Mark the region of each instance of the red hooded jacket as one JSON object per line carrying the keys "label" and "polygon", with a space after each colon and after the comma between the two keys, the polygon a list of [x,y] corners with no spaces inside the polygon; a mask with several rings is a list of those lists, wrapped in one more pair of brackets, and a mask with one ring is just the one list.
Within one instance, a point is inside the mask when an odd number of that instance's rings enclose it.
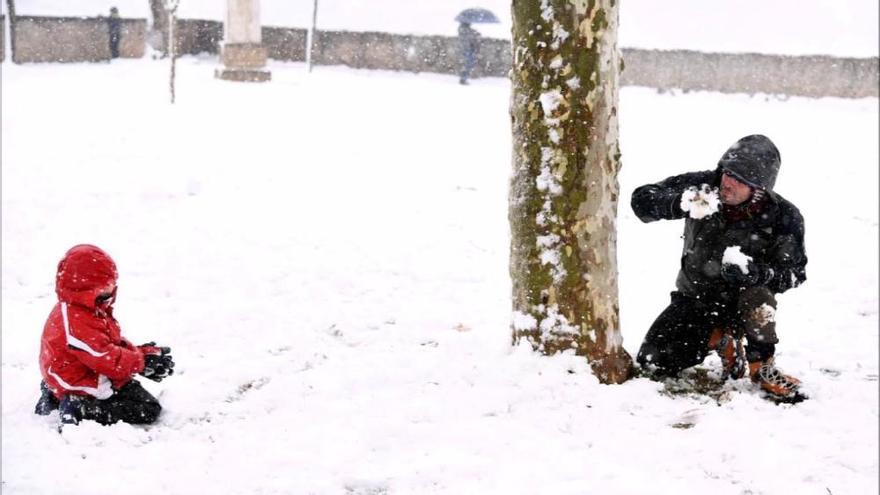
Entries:
{"label": "red hooded jacket", "polygon": [[[113,393],[113,388],[119,388],[144,369],[144,352],[122,337],[119,325],[112,315],[112,307],[116,294],[117,268],[110,256],[99,248],[91,245],[77,245],[70,249],[59,263],[56,278],[56,291],[59,301],[52,310],[44,327],[41,344],[40,365],[44,381],[57,398],[62,398],[68,394],[90,395],[100,399],[108,399]],[[113,294],[106,302],[98,304],[95,299],[101,294]]]}

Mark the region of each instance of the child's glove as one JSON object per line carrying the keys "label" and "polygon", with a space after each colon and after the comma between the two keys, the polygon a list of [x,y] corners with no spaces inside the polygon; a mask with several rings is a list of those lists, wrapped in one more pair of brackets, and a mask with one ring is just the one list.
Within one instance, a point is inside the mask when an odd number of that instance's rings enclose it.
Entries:
{"label": "child's glove", "polygon": [[170,354],[172,348],[168,347],[158,347],[155,342],[150,342],[137,346],[140,351],[145,355],[155,354],[159,355],[163,355]]}
{"label": "child's glove", "polygon": [[159,355],[151,354],[145,356],[145,365],[144,369],[140,374],[147,378],[160,383],[164,378],[173,374],[174,363],[170,355]]}
{"label": "child's glove", "polygon": [[174,362],[170,353],[170,347],[156,347],[154,341],[137,347],[144,353],[145,366],[143,370],[139,373],[147,378],[160,383],[167,376],[173,375]]}

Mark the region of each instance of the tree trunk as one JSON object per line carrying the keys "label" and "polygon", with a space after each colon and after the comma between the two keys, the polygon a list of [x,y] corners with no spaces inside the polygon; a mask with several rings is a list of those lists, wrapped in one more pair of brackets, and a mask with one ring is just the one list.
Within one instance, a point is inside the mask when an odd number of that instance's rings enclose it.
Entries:
{"label": "tree trunk", "polygon": [[316,23],[318,7],[318,0],[313,1],[312,20],[308,31],[307,32],[306,55],[306,62],[309,73],[312,71],[313,60],[312,59],[315,33],[316,29]]}
{"label": "tree trunk", "polygon": [[9,19],[10,41],[11,58],[13,63],[18,63],[16,55],[16,28],[17,20],[14,0],[6,0]]}
{"label": "tree trunk", "polygon": [[173,8],[167,11],[168,27],[168,35],[167,52],[171,59],[170,82],[170,87],[171,103],[175,104],[175,87],[176,65],[176,57],[175,28],[176,19],[175,15],[177,6],[176,1],[173,5]]}
{"label": "tree trunk", "polygon": [[161,44],[159,48],[162,51],[163,57],[168,55],[168,30],[169,26],[168,19],[168,13],[165,8],[165,4],[164,0],[149,0],[152,20],[153,21],[151,31],[159,33]]}
{"label": "tree trunk", "polygon": [[617,118],[618,78],[621,65],[617,44],[618,0],[513,0],[513,53],[511,113],[514,151],[510,196],[511,255],[510,269],[513,286],[513,343],[526,339],[533,348],[548,355],[569,350],[587,357],[595,374],[602,383],[621,383],[630,377],[633,360],[623,348],[619,325],[616,249],[616,223],[620,161]]}

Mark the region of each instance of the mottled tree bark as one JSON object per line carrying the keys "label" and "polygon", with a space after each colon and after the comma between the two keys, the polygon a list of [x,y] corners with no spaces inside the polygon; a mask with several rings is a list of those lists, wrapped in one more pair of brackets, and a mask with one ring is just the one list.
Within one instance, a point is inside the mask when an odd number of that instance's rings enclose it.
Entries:
{"label": "mottled tree bark", "polygon": [[618,4],[616,0],[513,0],[513,53],[511,114],[514,150],[510,197],[511,254],[510,269],[513,286],[513,335],[515,344],[525,339],[538,351],[549,354],[570,350],[587,357],[595,374],[604,383],[623,383],[632,373],[632,359],[622,346],[619,324],[616,246],[616,223],[620,159],[617,116],[618,78],[621,65],[617,41]]}

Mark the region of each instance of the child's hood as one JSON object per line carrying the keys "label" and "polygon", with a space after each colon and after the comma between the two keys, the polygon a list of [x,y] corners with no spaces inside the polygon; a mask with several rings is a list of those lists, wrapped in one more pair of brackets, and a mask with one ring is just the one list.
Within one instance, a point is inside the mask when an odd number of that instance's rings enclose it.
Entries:
{"label": "child's hood", "polygon": [[59,263],[56,278],[56,293],[60,301],[95,309],[95,298],[102,293],[115,291],[118,274],[116,265],[110,256],[103,250],[93,245],[81,244],[70,249]]}

